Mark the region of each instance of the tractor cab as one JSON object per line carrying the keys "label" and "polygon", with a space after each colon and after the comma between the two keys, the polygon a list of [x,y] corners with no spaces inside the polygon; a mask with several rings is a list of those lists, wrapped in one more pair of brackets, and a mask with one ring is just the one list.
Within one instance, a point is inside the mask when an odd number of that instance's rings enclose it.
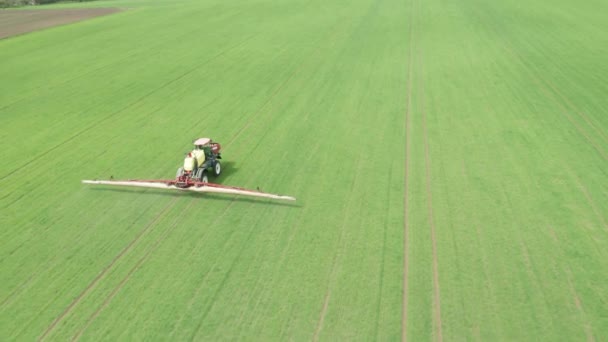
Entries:
{"label": "tractor cab", "polygon": [[217,177],[221,172],[221,165],[219,159],[221,159],[221,153],[220,155],[221,145],[218,143],[214,142],[209,138],[199,138],[193,142],[194,148],[191,152],[187,153],[184,162],[183,167],[179,168],[176,175],[177,180],[177,184],[188,184],[189,181],[208,183],[208,172],[211,171]]}

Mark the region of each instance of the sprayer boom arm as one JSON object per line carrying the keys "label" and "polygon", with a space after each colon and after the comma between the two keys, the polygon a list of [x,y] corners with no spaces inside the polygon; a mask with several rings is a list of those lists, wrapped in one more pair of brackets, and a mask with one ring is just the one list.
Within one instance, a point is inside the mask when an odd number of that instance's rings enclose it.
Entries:
{"label": "sprayer boom arm", "polygon": [[174,180],[113,180],[109,181],[105,180],[82,180],[82,183],[87,184],[101,185],[120,186],[138,187],[159,189],[172,190],[213,193],[228,194],[275,199],[295,201],[294,197],[268,193],[236,187],[227,186],[218,184],[189,181],[185,183],[180,183]]}

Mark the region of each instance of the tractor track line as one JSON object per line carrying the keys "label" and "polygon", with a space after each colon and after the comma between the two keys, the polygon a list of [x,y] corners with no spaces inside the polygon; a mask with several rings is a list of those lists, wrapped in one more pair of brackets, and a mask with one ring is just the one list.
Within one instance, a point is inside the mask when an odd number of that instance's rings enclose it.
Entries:
{"label": "tractor track line", "polygon": [[165,216],[176,203],[178,198],[176,197],[149,223],[142,230],[119,254],[114,257],[114,258],[93,280],[68,306],[47,328],[38,340],[41,341],[45,339],[54,329],[81,301],[89,293],[93,290],[96,286],[105,276],[112,267],[126,254],[133,248],[137,243],[150,229],[152,227]]}
{"label": "tractor track line", "polygon": [[[420,78],[421,102],[422,126],[424,145],[427,201],[428,215],[431,231],[432,252],[433,262],[433,292],[434,312],[433,319],[435,327],[436,340],[443,341],[440,295],[439,273],[436,230],[434,219],[432,192],[430,149],[428,138],[427,115],[425,105],[425,93],[423,77]],[[425,65],[422,56],[420,56],[420,66],[422,73],[424,77]]]}
{"label": "tractor track line", "polygon": [[319,340],[319,335],[323,327],[324,321],[328,310],[329,302],[331,298],[332,289],[336,280],[337,269],[343,255],[345,247],[346,223],[349,217],[348,213],[351,211],[349,209],[352,204],[353,195],[353,191],[358,182],[360,173],[361,173],[362,159],[361,155],[359,155],[357,161],[356,172],[349,192],[347,204],[345,209],[345,213],[342,220],[342,224],[339,239],[337,243],[338,246],[333,258],[326,291],[322,308],[319,315],[319,319],[312,340],[316,342]]}
{"label": "tractor track line", "polygon": [[[244,44],[254,37],[256,35],[254,34],[248,36],[245,40],[228,48],[209,58],[175,78],[166,82],[160,86],[145,94],[133,102],[101,119],[83,129],[60,143],[48,149],[34,157],[33,160],[38,160],[44,156],[48,156],[49,153],[59,148],[106,121],[129,109],[142,102],[155,93],[184,78],[203,66],[228,52]],[[1,177],[0,178],[0,182],[24,168],[32,163],[29,161],[19,166]]]}
{"label": "tractor track line", "polygon": [[188,205],[184,208],[174,221],[170,228],[166,229],[163,233],[148,249],[144,256],[140,258],[138,262],[131,268],[127,274],[115,288],[111,292],[100,306],[96,309],[94,313],[90,315],[86,323],[73,337],[70,341],[78,341],[83,334],[90,325],[108,305],[116,295],[131,278],[131,277],[149,258],[175,229],[178,225],[181,214],[188,211],[197,200],[193,198]]}
{"label": "tractor track line", "polygon": [[408,201],[410,167],[411,145],[411,136],[410,132],[411,124],[412,95],[413,75],[413,40],[414,0],[411,0],[409,20],[409,36],[408,59],[408,74],[407,97],[407,101],[404,125],[405,140],[404,181],[404,206],[403,249],[404,253],[403,270],[402,307],[401,332],[401,340],[405,342],[407,338],[408,302],[408,295],[409,287],[408,283],[409,277],[409,242],[408,238],[409,232],[409,199]]}

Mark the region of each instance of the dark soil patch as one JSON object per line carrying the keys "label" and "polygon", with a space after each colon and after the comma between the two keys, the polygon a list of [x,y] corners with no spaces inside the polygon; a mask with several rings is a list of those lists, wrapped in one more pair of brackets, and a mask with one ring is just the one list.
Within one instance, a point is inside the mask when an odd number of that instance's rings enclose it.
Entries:
{"label": "dark soil patch", "polygon": [[91,9],[62,9],[58,10],[54,9],[44,10],[0,10],[0,39],[43,29],[59,25],[63,25],[96,17],[111,14],[121,11],[121,9],[115,8],[93,8]]}

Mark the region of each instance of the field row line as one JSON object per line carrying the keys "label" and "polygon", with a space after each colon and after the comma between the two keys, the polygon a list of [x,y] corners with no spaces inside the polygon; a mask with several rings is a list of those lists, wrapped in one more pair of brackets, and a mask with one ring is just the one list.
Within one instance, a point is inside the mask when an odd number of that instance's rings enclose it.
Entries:
{"label": "field row line", "polygon": [[340,230],[340,235],[337,243],[338,247],[335,249],[335,253],[332,260],[331,269],[322,308],[320,312],[318,321],[312,340],[316,342],[319,340],[319,335],[323,327],[325,317],[327,313],[332,290],[335,284],[337,275],[336,274],[346,247],[345,240],[347,221],[350,216],[350,208],[353,203],[353,192],[357,185],[361,174],[362,160],[361,153],[358,157],[353,181],[351,185],[344,215],[342,220],[342,224]]}
{"label": "field row line", "polygon": [[79,340],[82,335],[90,325],[108,305],[110,302],[124,286],[135,272],[147,261],[150,256],[166,239],[178,226],[179,220],[184,212],[188,212],[189,210],[196,201],[196,199],[192,199],[185,207],[180,214],[176,215],[176,218],[171,226],[163,232],[159,238],[149,247],[147,251],[129,271],[121,281],[110,293],[99,307],[90,315],[85,324],[73,337],[72,341]]}
{"label": "field row line", "polygon": [[40,337],[40,341],[44,340],[67,315],[74,310],[77,305],[89,294],[106,275],[112,267],[138,243],[154,225],[164,217],[177,202],[177,196],[168,204],[165,207],[151,222],[147,224],[133,240],[124,248],[114,258],[93,280],[64,310],[61,314],[57,316]]}
{"label": "field row line", "polygon": [[[533,77],[534,82],[540,86],[541,91],[560,107],[562,113],[577,130],[594,148],[605,160],[608,160],[608,156],[605,151],[596,144],[582,127],[578,125],[568,112],[568,108],[552,95],[550,88],[564,101],[572,107],[587,123],[591,127],[597,132],[599,132],[597,129],[582,112],[578,111],[570,101],[564,96],[559,91],[550,81],[541,76],[538,70],[526,64],[524,59],[516,51],[508,40],[503,39],[504,44],[502,44],[503,49],[509,53],[514,59],[518,60],[519,64],[528,70]],[[577,180],[579,188],[589,203],[592,209],[602,223],[605,229],[608,227],[604,218],[599,212],[595,203],[583,185]],[[475,7],[475,13],[480,20],[484,15]],[[573,175],[573,171],[565,164],[566,169]],[[599,134],[603,137],[607,137],[603,134]]]}
{"label": "field row line", "polygon": [[[277,266],[277,270],[280,270],[283,266],[287,257],[287,252],[289,251],[294,238],[302,225],[304,223],[305,211],[300,211],[296,223],[292,228],[285,245],[276,264]],[[309,165],[311,160],[315,159],[322,145],[320,140],[316,140],[316,144],[307,155],[305,165]],[[263,283],[267,284],[262,290],[262,294],[268,293],[270,295],[275,294],[271,291],[267,291],[267,288],[271,288],[276,280],[276,277],[271,277],[273,278]],[[256,311],[260,304],[264,302],[268,297],[260,294],[253,307],[252,312],[256,312]],[[241,311],[239,318],[239,322],[243,320],[244,311]],[[267,277],[264,275],[260,274],[259,277]],[[276,276],[279,272],[272,273]],[[246,308],[249,304],[249,301],[247,301]]]}
{"label": "field row line", "polygon": [[[155,93],[177,82],[186,77],[204,65],[220,57],[230,51],[244,44],[256,35],[252,34],[240,42],[220,52],[198,64],[192,68],[145,94],[129,104],[120,109],[117,110],[83,129],[56,145],[40,153],[32,159],[39,160],[45,156],[49,157],[49,153],[57,149],[73,140],[92,129],[97,127],[102,123],[110,119],[142,102]],[[18,171],[30,165],[30,161],[24,163],[1,177],[0,178],[1,182]]]}
{"label": "field row line", "polygon": [[[190,299],[185,310],[176,322],[174,330],[171,332],[170,337],[179,328],[187,312],[190,311],[195,300],[199,295],[209,275],[215,270],[219,263],[220,258],[218,257],[210,269],[207,271],[199,285],[196,289],[193,295]],[[209,226],[210,227],[216,226],[216,223],[221,220],[236,201],[235,202],[233,198],[230,202],[219,215],[218,214]],[[195,248],[192,249],[192,253],[190,253],[190,257],[193,255],[194,251],[199,250],[200,243],[198,243]],[[232,233],[221,247],[225,247],[232,237]],[[204,234],[199,241],[201,242],[205,241],[206,234]]]}
{"label": "field row line", "polygon": [[[47,273],[54,273],[54,268],[61,264],[61,260],[56,256],[51,259],[41,267],[43,270],[42,272],[37,271],[31,274],[31,281],[26,280],[19,286],[17,291],[14,291],[11,298],[6,301],[5,305],[12,303],[19,296],[26,292],[28,283],[32,282]],[[37,316],[47,311],[49,307],[62,293],[60,292],[53,297],[48,299],[45,304],[41,306],[38,313],[30,319],[28,323],[24,324],[21,329],[12,335],[18,336],[23,330],[27,328],[32,321],[34,321]],[[63,246],[56,246],[55,249],[63,249],[70,243],[68,242]],[[77,234],[74,240],[77,241],[81,238],[82,234]],[[98,221],[89,232],[95,231],[95,227],[100,223]],[[46,285],[50,286],[58,280],[56,277],[52,282]],[[55,223],[51,223],[44,228],[47,230]],[[136,218],[138,219],[144,215],[143,213]]]}
{"label": "field row line", "polygon": [[[31,88],[27,91],[32,92],[37,92],[33,95],[29,95],[18,99],[1,107],[0,108],[0,112],[24,100],[30,99],[38,93],[42,89],[52,89],[66,84],[83,77],[92,75],[96,72],[117,64],[124,64],[122,63],[138,55],[146,55],[144,51],[153,51],[158,47],[162,47],[167,43],[163,40],[157,38],[156,43],[146,45],[146,50],[135,50],[133,49],[128,53],[119,58],[107,63],[103,64],[67,79],[56,82],[48,83]],[[204,30],[197,26],[197,29],[192,30],[170,38],[174,41],[177,41],[187,36]],[[232,14],[236,16],[246,11],[244,9]]]}
{"label": "field row line", "polygon": [[[600,155],[604,160],[608,160],[608,155],[604,149],[593,139],[589,135],[586,129],[580,126],[568,112],[567,104],[574,106],[552,83],[545,78],[541,76],[536,67],[529,65],[517,50],[513,46],[512,42],[503,37],[508,37],[497,30],[496,25],[489,25],[483,20],[486,18],[477,6],[472,6],[474,12],[480,21],[482,21],[487,29],[496,33],[504,39],[499,40],[504,44],[501,44],[502,48],[527,71],[531,75],[534,82],[539,86],[541,91],[556,104],[560,107],[562,114]],[[598,134],[607,141],[608,139],[605,134],[598,130],[588,117],[577,108],[573,107],[575,112]],[[566,106],[563,102],[561,101],[566,101]],[[606,144],[601,145],[606,147]]]}
{"label": "field row line", "polygon": [[[516,229],[515,228],[513,236],[517,236],[519,246],[521,250],[521,255],[528,277],[534,282],[536,290],[540,292],[540,297],[547,303],[547,307],[551,306],[550,302],[547,298],[543,289],[543,284],[538,277],[529,254],[529,248],[524,237],[521,234],[520,230]],[[514,218],[514,222],[518,220],[512,201],[506,189],[504,189],[500,192],[507,207],[511,213],[510,217]],[[515,159],[508,149],[503,146],[502,149],[503,151],[502,156],[509,156],[513,159]],[[488,106],[488,111],[494,115],[494,117],[498,118],[498,114],[493,107]],[[522,170],[521,174],[525,175],[526,171],[522,169],[520,164],[515,161],[514,168]],[[590,325],[587,321],[584,325],[586,332],[589,337]],[[570,291],[574,291],[575,303],[578,299],[578,295],[572,286]],[[578,305],[581,301],[577,301],[577,308],[582,311],[584,317],[584,310]],[[487,93],[487,88],[483,90]],[[548,331],[553,328],[548,327]],[[552,233],[554,238],[556,238],[553,232]],[[592,201],[589,197],[588,200]]]}
{"label": "field row line", "polygon": [[[218,287],[217,287],[204,311],[202,316],[199,320],[197,325],[191,334],[189,340],[196,340],[196,336],[200,330],[206,318],[213,307],[215,303],[217,298],[224,287],[227,281],[232,273],[237,262],[241,257],[246,249],[246,247],[250,242],[254,232],[259,223],[262,219],[263,215],[258,215],[257,219],[254,224],[250,224],[250,228],[246,236],[243,240],[243,244],[238,247],[238,253],[233,260],[221,281]],[[201,287],[205,283],[201,283]],[[254,205],[253,202],[250,207]],[[212,272],[209,270],[208,274]]]}
{"label": "field row line", "polygon": [[[253,122],[262,112],[277,96],[295,76],[299,74],[306,64],[321,51],[324,45],[319,43],[327,36],[322,36],[317,40],[315,42],[316,48],[305,58],[303,60],[279,85],[259,108],[247,119],[245,123],[228,142],[229,145],[236,140],[244,131],[248,129]],[[335,43],[334,40],[340,31],[336,29],[341,23],[339,20],[331,29],[330,38],[331,43]]]}
{"label": "field row line", "polygon": [[401,332],[401,339],[403,342],[407,341],[408,298],[409,284],[408,286],[409,276],[409,197],[409,190],[411,146],[411,123],[413,76],[413,61],[414,39],[413,29],[414,13],[414,8],[415,0],[410,0],[409,21],[408,73],[407,90],[407,101],[404,125],[405,140],[404,177],[404,225],[403,229],[404,233],[403,244],[404,261],[403,270],[402,307]]}
{"label": "field row line", "polygon": [[425,160],[425,168],[428,218],[431,232],[432,254],[433,290],[433,317],[435,338],[439,341],[443,341],[440,294],[439,273],[437,243],[436,228],[434,216],[432,192],[432,179],[430,150],[428,134],[426,104],[426,93],[424,79],[426,69],[422,50],[418,50],[419,56],[419,69],[422,75],[419,79],[420,102]]}
{"label": "field row line", "polygon": [[[571,296],[580,317],[586,337],[586,340],[589,342],[595,341],[595,340],[591,323],[589,321],[587,313],[582,304],[579,293],[577,291],[572,281],[573,276],[571,268],[569,264],[564,264],[564,271],[566,274],[566,278]],[[548,225],[548,229],[551,237],[556,245],[559,244],[559,240],[552,226]],[[560,253],[563,259],[563,254],[558,246],[554,249]]]}

